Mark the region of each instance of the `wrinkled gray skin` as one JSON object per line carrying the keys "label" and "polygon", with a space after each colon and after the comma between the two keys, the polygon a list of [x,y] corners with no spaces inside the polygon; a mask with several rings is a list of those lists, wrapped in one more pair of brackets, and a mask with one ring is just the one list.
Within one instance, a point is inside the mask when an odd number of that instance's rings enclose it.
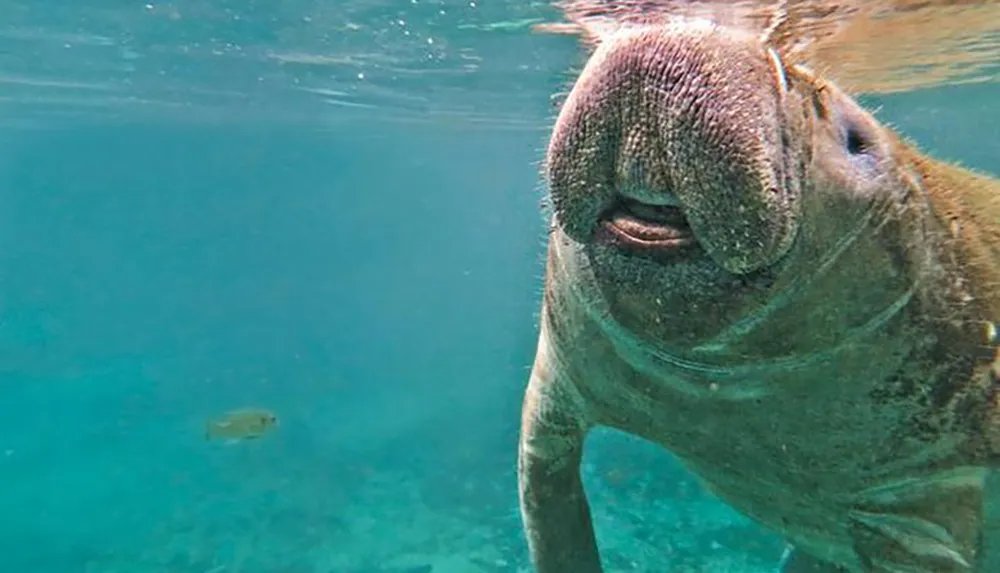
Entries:
{"label": "wrinkled gray skin", "polygon": [[[788,65],[751,35],[688,20],[667,26],[619,31],[602,42],[585,67],[558,118],[547,153],[546,172],[554,207],[539,344],[523,407],[519,465],[521,508],[532,559],[538,573],[600,573],[602,569],[579,469],[585,435],[594,426],[612,427],[663,445],[693,470],[715,494],[759,523],[785,536],[796,549],[784,569],[790,573],[996,573],[984,505],[990,477],[982,430],[992,398],[983,366],[993,355],[973,338],[982,335],[958,263],[948,255],[948,235],[923,190],[920,156],[834,86],[819,81],[804,68]],[[653,204],[679,202],[699,244],[697,251],[680,259],[660,259],[621,249],[599,226],[600,215],[622,196]]]}

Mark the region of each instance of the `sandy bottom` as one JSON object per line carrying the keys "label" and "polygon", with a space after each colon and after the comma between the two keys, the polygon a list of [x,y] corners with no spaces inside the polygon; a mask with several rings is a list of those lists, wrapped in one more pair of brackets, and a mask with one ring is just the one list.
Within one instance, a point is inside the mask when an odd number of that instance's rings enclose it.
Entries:
{"label": "sandy bottom", "polygon": [[[87,557],[86,565],[76,573],[530,573],[517,506],[513,461],[506,453],[488,461],[480,453],[464,458],[437,453],[400,467],[398,455],[364,461],[324,460],[276,446],[255,452],[238,448],[218,450],[219,462],[213,475],[219,480],[210,488],[199,482],[187,490],[179,489],[170,509],[149,525]],[[784,545],[711,497],[660,450],[609,434],[592,439],[583,471],[592,506],[606,573],[773,573]]]}

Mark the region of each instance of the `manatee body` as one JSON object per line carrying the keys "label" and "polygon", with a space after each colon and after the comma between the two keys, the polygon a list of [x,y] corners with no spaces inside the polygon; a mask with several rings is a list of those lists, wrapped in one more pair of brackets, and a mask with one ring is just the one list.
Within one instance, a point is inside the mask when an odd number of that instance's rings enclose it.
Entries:
{"label": "manatee body", "polygon": [[996,573],[1000,529],[991,501],[1000,501],[992,472],[998,461],[996,322],[1000,320],[1000,182],[928,157],[874,119],[843,91],[763,43],[759,36],[697,20],[678,20],[667,25],[626,27],[602,38],[564,103],[551,136],[545,167],[553,214],[537,353],[523,403],[518,469],[522,516],[534,566],[539,573],[599,573],[602,569],[579,469],[585,435],[596,426],[611,427],[658,443],[676,455],[720,498],[796,547],[783,569],[790,573]]}

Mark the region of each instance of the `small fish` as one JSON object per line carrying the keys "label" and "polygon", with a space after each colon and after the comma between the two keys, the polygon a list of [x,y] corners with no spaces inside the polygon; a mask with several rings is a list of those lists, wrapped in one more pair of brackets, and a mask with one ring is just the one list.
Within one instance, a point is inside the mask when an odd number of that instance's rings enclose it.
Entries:
{"label": "small fish", "polygon": [[271,412],[260,409],[240,409],[225,413],[221,418],[209,421],[206,425],[205,440],[222,439],[227,443],[234,443],[239,441],[259,438],[267,432],[278,425],[277,417]]}

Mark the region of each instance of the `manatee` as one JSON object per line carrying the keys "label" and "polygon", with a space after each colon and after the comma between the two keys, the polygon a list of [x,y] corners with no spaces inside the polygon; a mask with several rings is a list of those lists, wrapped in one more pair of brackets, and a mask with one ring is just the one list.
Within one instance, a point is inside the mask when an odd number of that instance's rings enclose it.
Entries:
{"label": "manatee", "polygon": [[996,324],[1000,319],[1000,181],[930,156],[880,122],[837,84],[800,62],[790,61],[761,35],[695,17],[624,26],[601,37],[560,109],[543,162],[551,215],[537,350],[523,400],[518,459],[519,502],[531,559],[538,573],[600,573],[602,569],[588,502],[579,472],[585,437],[595,427],[609,427],[660,445],[688,467],[722,501],[787,540],[793,551],[781,567],[787,573],[994,573],[1000,570],[997,470],[1000,441]]}

